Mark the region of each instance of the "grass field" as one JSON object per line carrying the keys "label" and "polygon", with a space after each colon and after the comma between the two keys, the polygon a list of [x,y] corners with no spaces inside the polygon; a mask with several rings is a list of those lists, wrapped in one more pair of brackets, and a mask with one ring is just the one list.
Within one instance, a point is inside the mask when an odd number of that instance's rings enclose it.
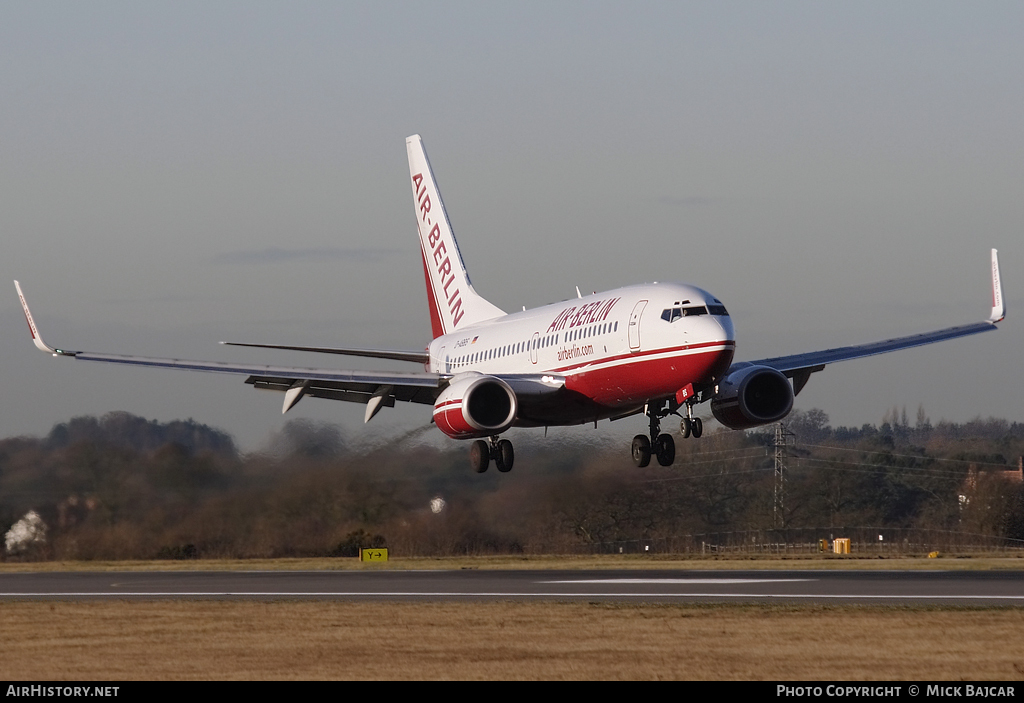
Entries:
{"label": "grass field", "polygon": [[796,606],[624,605],[573,603],[464,603],[456,604],[196,601],[192,602],[132,602],[0,602],[0,621],[5,636],[0,643],[0,666],[4,678],[33,680],[328,679],[558,679],[811,680],[1024,680],[1024,608],[913,608]]}
{"label": "grass field", "polygon": [[[281,599],[273,602],[222,601],[0,602],[0,678],[31,680],[348,679],[887,680],[1024,680],[1024,608],[887,607],[869,606],[544,603],[354,603]],[[413,569],[613,568],[768,569],[1022,569],[1024,559],[1000,557],[913,559],[792,558],[683,560],[655,556],[397,559],[385,564],[361,564],[353,559],[146,562],[2,563],[0,571],[193,569],[286,570],[368,568]]]}

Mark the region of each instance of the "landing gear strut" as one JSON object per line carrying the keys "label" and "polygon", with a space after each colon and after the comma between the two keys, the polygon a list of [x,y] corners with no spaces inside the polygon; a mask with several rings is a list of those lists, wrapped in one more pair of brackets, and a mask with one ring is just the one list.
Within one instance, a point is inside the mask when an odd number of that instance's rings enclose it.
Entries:
{"label": "landing gear strut", "polygon": [[680,421],[680,431],[684,439],[692,436],[698,439],[702,434],[702,423],[701,418],[692,418],[692,405],[687,404],[686,409],[686,416]]}
{"label": "landing gear strut", "polygon": [[670,466],[674,462],[675,454],[675,446],[673,437],[668,434],[660,434],[660,418],[665,415],[668,411],[659,411],[649,406],[646,412],[649,418],[650,423],[649,427],[650,439],[643,435],[635,436],[632,443],[632,457],[635,465],[642,468],[648,466],[653,452],[661,466]]}
{"label": "landing gear strut", "polygon": [[[631,452],[634,463],[639,467],[645,467],[649,465],[652,454],[656,457],[660,466],[669,466],[673,464],[675,456],[675,446],[673,437],[669,434],[661,434],[660,419],[670,414],[678,414],[679,406],[670,403],[668,407],[654,407],[650,403],[644,410],[649,419],[649,436],[638,435],[633,438]],[[693,417],[693,405],[689,401],[685,403],[686,416],[680,421],[680,431],[684,439],[689,437],[700,438],[703,431],[703,425],[700,418]]]}
{"label": "landing gear strut", "polygon": [[514,451],[512,443],[506,439],[500,439],[496,436],[492,436],[489,441],[481,440],[475,440],[472,444],[470,450],[470,463],[473,470],[478,473],[486,472],[492,459],[494,460],[496,468],[503,473],[511,470],[514,462]]}

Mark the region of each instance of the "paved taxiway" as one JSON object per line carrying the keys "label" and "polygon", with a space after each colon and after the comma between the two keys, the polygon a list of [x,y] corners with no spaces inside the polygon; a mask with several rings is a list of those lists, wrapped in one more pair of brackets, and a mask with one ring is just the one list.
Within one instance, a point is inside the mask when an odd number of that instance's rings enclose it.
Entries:
{"label": "paved taxiway", "polygon": [[33,572],[0,574],[0,599],[58,599],[62,600],[231,598],[268,600],[291,599],[446,601],[452,600],[674,602],[778,602],[986,605],[1024,605],[1024,571],[758,571],[736,572],[684,570],[516,571],[468,570],[446,571],[366,571],[311,571]]}

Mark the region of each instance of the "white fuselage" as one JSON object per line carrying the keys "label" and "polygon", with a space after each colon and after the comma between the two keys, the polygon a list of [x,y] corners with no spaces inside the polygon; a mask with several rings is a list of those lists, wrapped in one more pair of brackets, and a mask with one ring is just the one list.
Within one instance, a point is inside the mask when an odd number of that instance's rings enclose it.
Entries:
{"label": "white fuselage", "polygon": [[[469,372],[484,374],[553,374],[566,378],[565,387],[604,409],[603,416],[613,415],[616,409],[633,407],[652,400],[670,397],[689,384],[699,387],[712,385],[729,368],[735,350],[734,327],[722,304],[708,292],[693,286],[661,283],[632,286],[502,316],[435,338],[429,346],[429,371],[457,376]],[[584,423],[594,417],[594,408],[588,408],[581,417],[550,418],[566,424]]]}

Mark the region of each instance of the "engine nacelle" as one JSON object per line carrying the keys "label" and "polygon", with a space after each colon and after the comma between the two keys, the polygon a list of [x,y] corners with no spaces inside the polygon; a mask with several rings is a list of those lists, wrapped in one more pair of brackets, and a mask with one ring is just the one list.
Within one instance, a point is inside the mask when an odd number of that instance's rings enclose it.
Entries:
{"label": "engine nacelle", "polygon": [[736,370],[725,377],[718,383],[718,391],[711,401],[712,412],[719,422],[732,429],[746,429],[778,421],[791,412],[794,399],[793,389],[788,379],[777,370],[763,366],[752,366]]}
{"label": "engine nacelle", "polygon": [[516,394],[509,385],[499,378],[477,374],[468,374],[464,377],[454,380],[439,396],[434,407],[433,419],[438,428],[452,439],[482,438],[500,434],[512,426],[517,416],[518,404]]}

